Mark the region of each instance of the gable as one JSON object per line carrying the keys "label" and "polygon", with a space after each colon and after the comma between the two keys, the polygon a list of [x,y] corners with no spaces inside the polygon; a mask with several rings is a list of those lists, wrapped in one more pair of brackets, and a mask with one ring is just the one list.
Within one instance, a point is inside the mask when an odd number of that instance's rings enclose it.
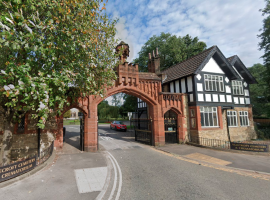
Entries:
{"label": "gable", "polygon": [[237,55],[233,55],[235,56],[232,56],[226,59],[231,63],[231,64],[234,68],[235,70],[241,78],[242,79],[244,79],[247,83],[252,84],[257,83],[256,79],[253,77],[246,67],[242,62],[238,56]]}
{"label": "gable", "polygon": [[240,77],[242,80],[243,78],[234,66],[232,66],[233,68]]}
{"label": "gable", "polygon": [[211,57],[208,62],[201,71],[206,72],[215,73],[224,74],[223,70],[222,70],[215,60]]}

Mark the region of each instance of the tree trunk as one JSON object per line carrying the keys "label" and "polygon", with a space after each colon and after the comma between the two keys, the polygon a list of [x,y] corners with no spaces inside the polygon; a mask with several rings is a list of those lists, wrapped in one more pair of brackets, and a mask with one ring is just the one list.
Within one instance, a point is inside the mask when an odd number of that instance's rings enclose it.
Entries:
{"label": "tree trunk", "polygon": [[2,141],[1,155],[2,159],[0,159],[0,167],[2,163],[2,166],[10,164],[11,156],[12,139],[14,127],[14,124],[6,120],[4,120],[4,132],[3,136]]}

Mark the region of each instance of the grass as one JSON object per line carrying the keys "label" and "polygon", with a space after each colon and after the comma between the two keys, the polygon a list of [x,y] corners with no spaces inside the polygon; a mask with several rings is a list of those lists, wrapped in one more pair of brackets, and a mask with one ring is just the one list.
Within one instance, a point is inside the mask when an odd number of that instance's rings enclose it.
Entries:
{"label": "grass", "polygon": [[63,121],[63,125],[80,125],[80,120],[78,119],[74,119],[76,120],[65,120]]}

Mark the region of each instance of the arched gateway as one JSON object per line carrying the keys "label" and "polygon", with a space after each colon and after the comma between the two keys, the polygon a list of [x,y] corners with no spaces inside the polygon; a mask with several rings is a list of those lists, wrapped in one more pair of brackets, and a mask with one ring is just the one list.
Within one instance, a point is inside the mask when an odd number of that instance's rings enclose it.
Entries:
{"label": "arched gateway", "polygon": [[[186,110],[186,95],[179,93],[168,93],[162,92],[162,80],[166,79],[165,75],[160,73],[160,60],[157,49],[153,54],[149,54],[148,72],[139,72],[137,64],[133,65],[126,62],[126,58],[129,56],[129,48],[128,44],[122,42],[115,48],[118,52],[120,48],[124,48],[124,52],[120,58],[122,62],[114,69],[118,77],[113,87],[107,88],[107,92],[105,97],[96,96],[92,95],[83,99],[79,99],[78,103],[72,105],[65,109],[63,113],[71,108],[77,108],[84,113],[84,151],[94,152],[97,151],[98,140],[97,113],[97,107],[100,102],[111,95],[119,93],[124,93],[132,95],[139,98],[147,103],[149,115],[153,121],[152,133],[153,135],[153,141],[152,145],[157,146],[161,146],[165,144],[164,114],[169,110],[173,110],[177,115],[177,131],[178,141],[183,141],[185,137],[187,129]],[[58,117],[58,131],[56,135],[55,146],[62,149],[63,143],[63,116]]]}

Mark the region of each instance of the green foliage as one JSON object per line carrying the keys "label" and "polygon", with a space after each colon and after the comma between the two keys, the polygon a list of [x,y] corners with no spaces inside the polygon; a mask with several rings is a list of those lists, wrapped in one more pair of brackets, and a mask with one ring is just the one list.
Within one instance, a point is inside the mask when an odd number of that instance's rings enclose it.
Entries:
{"label": "green foliage", "polygon": [[121,105],[121,101],[123,97],[124,94],[122,93],[117,93],[119,94],[112,95],[112,104],[115,106],[120,107]]}
{"label": "green foliage", "polygon": [[[265,74],[266,79],[268,94],[267,98],[269,103],[270,99],[270,93],[269,95],[270,87],[270,0],[265,0],[266,4],[265,8],[261,10],[263,16],[265,16],[264,20],[263,21],[263,26],[261,30],[263,32],[258,36],[261,40],[261,42],[259,44],[260,50],[264,50],[264,54],[262,57],[264,60],[264,64],[266,68],[266,76]],[[270,116],[270,111],[268,108],[268,116]]]}
{"label": "green foliage", "polygon": [[258,84],[251,84],[250,87],[250,92],[251,102],[253,106],[253,115],[257,117],[257,116],[266,117],[268,113],[267,113],[270,108],[269,95],[269,91],[267,83],[267,69],[264,65],[257,63],[259,64],[254,64],[252,67],[248,68],[250,72],[254,77],[257,80]]}
{"label": "green foliage", "polygon": [[99,119],[103,119],[107,117],[108,114],[109,116],[109,110],[110,104],[109,106],[108,101],[105,100],[101,102],[98,106],[98,117]]}
{"label": "green foliage", "polygon": [[48,115],[56,110],[59,115],[67,104],[67,96],[70,96],[73,100],[93,94],[100,95],[104,93],[103,89],[104,85],[110,86],[116,78],[113,68],[117,60],[114,50],[116,43],[114,37],[116,32],[115,25],[116,21],[110,21],[104,12],[105,8],[101,0],[94,0],[90,1],[84,0],[57,1],[45,0],[29,0],[25,1],[17,0],[5,0],[0,2],[0,104],[5,110],[6,119],[14,122],[18,121],[20,115],[24,115],[27,111],[33,111],[35,118],[40,117],[38,127],[43,128]]}
{"label": "green foliage", "polygon": [[99,119],[114,118],[118,118],[119,116],[119,107],[117,106],[112,106],[107,103],[109,102],[105,100],[101,102],[98,106],[98,117]]}
{"label": "green foliage", "polygon": [[71,111],[69,109],[68,111],[64,113],[63,117],[66,118],[70,118],[71,116]]}
{"label": "green foliage", "polygon": [[139,53],[139,57],[134,60],[134,62],[139,64],[140,71],[147,71],[148,61],[148,54],[151,53],[158,47],[160,57],[160,61],[161,71],[173,65],[181,62],[201,52],[206,49],[206,44],[198,39],[197,37],[193,38],[191,36],[187,35],[183,37],[178,37],[169,33],[162,33],[158,36],[154,35],[146,42],[142,48]]}
{"label": "green foliage", "polygon": [[120,115],[125,116],[127,116],[127,113],[130,112],[134,112],[136,110],[137,106],[137,97],[130,95],[125,94],[123,98],[124,98],[124,102],[123,104],[119,109],[119,111]]}

